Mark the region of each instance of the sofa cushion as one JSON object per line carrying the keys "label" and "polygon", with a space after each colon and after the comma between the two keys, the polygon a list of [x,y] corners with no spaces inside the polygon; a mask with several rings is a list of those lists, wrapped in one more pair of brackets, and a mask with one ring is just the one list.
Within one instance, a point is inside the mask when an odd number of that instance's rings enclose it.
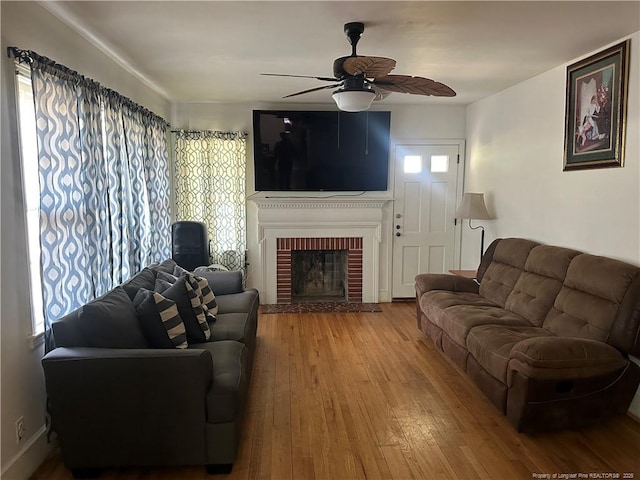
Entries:
{"label": "sofa cushion", "polygon": [[137,292],[141,287],[152,291],[154,288],[156,277],[156,271],[147,267],[127,281],[122,286],[130,298],[131,299],[135,298]]}
{"label": "sofa cushion", "polygon": [[219,314],[215,323],[210,324],[211,334],[211,340],[215,341],[224,340],[234,340],[245,344],[245,341],[251,333],[250,316],[248,313],[227,313],[223,314]]}
{"label": "sofa cushion", "polygon": [[454,342],[461,346],[466,348],[467,338],[472,328],[482,325],[531,326],[531,324],[524,318],[514,313],[496,306],[468,305],[459,305],[445,309],[441,315],[441,328]]}
{"label": "sofa cushion", "polygon": [[86,347],[105,348],[147,348],[148,344],[139,325],[135,308],[129,296],[121,286],[117,286],[105,295],[81,307],[77,324],[86,342]]}
{"label": "sofa cushion", "polygon": [[144,289],[140,289],[133,301],[143,333],[150,346],[154,348],[187,348],[187,343],[186,330],[183,322],[180,316],[175,302],[165,297],[159,293]]}
{"label": "sofa cushion", "polygon": [[505,308],[524,317],[535,326],[541,326],[546,316],[550,310],[565,278],[568,267],[572,259],[580,253],[576,250],[544,245],[540,245],[533,248],[529,254],[523,271],[505,302]]}
{"label": "sofa cushion", "polygon": [[256,289],[248,289],[240,293],[237,293],[221,295],[216,295],[216,301],[219,309],[217,314],[224,313],[240,313],[251,312],[257,309],[259,301],[259,295]]}
{"label": "sofa cushion", "polygon": [[496,304],[488,300],[477,294],[465,292],[457,292],[434,290],[425,293],[417,300],[422,311],[430,321],[441,328],[444,322],[449,318],[445,315],[445,311],[449,308],[459,306],[477,306],[496,307]]}
{"label": "sofa cushion", "polygon": [[442,290],[433,290],[425,293],[418,299],[420,307],[429,320],[442,328],[442,316],[445,310],[451,307],[463,305],[476,306],[496,307],[497,305],[476,293],[446,291]]}
{"label": "sofa cushion", "polygon": [[507,372],[512,350],[516,344],[529,338],[542,337],[550,337],[554,335],[541,327],[526,326],[484,325],[472,328],[467,337],[466,345],[469,352],[483,369],[493,377],[502,383],[507,385]]}
{"label": "sofa cushion", "polygon": [[517,371],[530,378],[543,379],[564,379],[589,378],[613,372],[626,366],[628,362],[618,350],[605,343],[593,340],[552,336],[554,337],[543,337],[529,338],[519,342],[513,347],[509,364],[508,381],[513,372]]}
{"label": "sofa cushion", "polygon": [[480,294],[503,308],[508,297],[524,269],[530,251],[539,244],[535,242],[523,239],[506,238],[501,240],[496,246],[491,264],[487,268],[483,275],[479,290]]}
{"label": "sofa cushion", "polygon": [[207,423],[218,423],[234,421],[242,410],[247,389],[249,372],[247,362],[248,358],[248,349],[244,344],[230,340],[226,340],[200,344],[190,345],[189,349],[205,349],[211,353],[213,366],[213,382],[206,399]]}
{"label": "sofa cushion", "polygon": [[640,273],[639,268],[629,264],[608,258],[582,254],[574,258],[569,266],[564,283],[544,323],[544,327],[557,335],[607,341],[610,335],[612,324],[630,286]]}

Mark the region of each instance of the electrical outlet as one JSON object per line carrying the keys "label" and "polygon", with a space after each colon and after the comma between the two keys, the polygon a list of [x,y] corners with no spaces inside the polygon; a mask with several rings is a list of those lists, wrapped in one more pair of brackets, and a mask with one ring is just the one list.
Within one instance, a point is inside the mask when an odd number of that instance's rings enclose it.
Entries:
{"label": "electrical outlet", "polygon": [[17,419],[15,423],[16,432],[16,436],[17,444],[21,442],[25,434],[24,416],[23,418],[22,416]]}

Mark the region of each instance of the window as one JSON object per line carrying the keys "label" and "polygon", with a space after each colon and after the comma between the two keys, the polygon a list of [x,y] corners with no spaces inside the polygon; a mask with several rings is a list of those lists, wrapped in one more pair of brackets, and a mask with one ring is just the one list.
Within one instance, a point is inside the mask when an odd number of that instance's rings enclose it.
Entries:
{"label": "window", "polygon": [[170,255],[169,179],[166,130],[166,121],[127,98],[35,52],[8,47],[17,67],[16,88],[17,120],[20,136],[21,168],[29,265],[33,340],[39,340],[50,324],[111,289],[152,262],[160,262]]}
{"label": "window", "polygon": [[212,263],[220,264],[231,270],[240,270],[244,272],[245,266],[244,258],[246,247],[246,139],[244,133],[236,132],[192,131],[177,131],[175,139],[175,161],[174,180],[176,200],[176,220],[202,221],[207,227]]}
{"label": "window", "polygon": [[404,173],[420,173],[422,170],[422,157],[419,155],[404,155]]}
{"label": "window", "polygon": [[40,230],[39,225],[40,203],[36,130],[34,104],[30,75],[28,69],[18,64],[17,87],[18,113],[20,141],[21,169],[26,221],[31,301],[32,335],[36,336],[44,332],[44,317],[40,259]]}
{"label": "window", "polygon": [[445,173],[448,171],[449,157],[446,155],[431,155],[431,173]]}

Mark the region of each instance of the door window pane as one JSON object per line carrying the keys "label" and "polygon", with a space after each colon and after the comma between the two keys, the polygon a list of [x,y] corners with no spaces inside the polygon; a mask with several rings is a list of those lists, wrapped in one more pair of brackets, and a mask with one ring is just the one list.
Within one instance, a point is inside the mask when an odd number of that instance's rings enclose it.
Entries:
{"label": "door window pane", "polygon": [[445,173],[448,171],[449,159],[448,155],[431,155],[431,173]]}
{"label": "door window pane", "polygon": [[404,155],[404,173],[420,173],[422,170],[422,157],[419,155]]}

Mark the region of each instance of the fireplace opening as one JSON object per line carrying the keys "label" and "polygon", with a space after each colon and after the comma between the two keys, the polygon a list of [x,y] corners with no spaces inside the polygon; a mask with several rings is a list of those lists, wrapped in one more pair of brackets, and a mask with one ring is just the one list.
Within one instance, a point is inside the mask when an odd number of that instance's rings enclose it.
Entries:
{"label": "fireplace opening", "polygon": [[348,295],[347,273],[348,269],[348,250],[292,250],[291,255],[291,303],[330,302],[348,302]]}

